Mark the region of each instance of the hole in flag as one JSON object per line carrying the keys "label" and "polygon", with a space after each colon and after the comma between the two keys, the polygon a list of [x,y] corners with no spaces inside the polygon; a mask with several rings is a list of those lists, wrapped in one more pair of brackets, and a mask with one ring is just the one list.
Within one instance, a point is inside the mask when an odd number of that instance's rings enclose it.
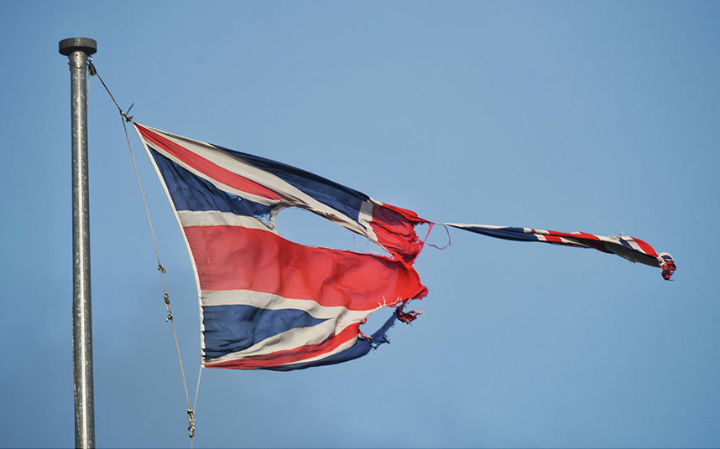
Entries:
{"label": "hole in flag", "polygon": [[275,218],[275,223],[278,234],[282,237],[296,243],[308,246],[319,247],[388,256],[390,255],[380,247],[366,238],[311,212],[297,208],[289,208],[281,211]]}

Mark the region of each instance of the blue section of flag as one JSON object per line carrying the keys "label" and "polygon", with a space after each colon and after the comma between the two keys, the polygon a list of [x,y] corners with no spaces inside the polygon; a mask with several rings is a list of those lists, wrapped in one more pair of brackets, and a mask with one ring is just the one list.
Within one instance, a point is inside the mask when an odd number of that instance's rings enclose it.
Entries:
{"label": "blue section of flag", "polygon": [[306,194],[320,202],[327,205],[344,214],[353,220],[358,221],[362,202],[369,200],[368,196],[360,192],[317,175],[292,166],[257,156],[217,146],[227,152],[261,169],[271,173],[297,188]]}
{"label": "blue section of flag", "polygon": [[209,182],[193,174],[151,148],[152,155],[162,175],[177,210],[200,211],[214,211],[227,212],[247,216],[265,217],[270,215],[272,208],[240,197],[221,190],[217,188]]}
{"label": "blue section of flag", "polygon": [[246,305],[222,305],[220,306],[203,306],[203,317],[205,352],[205,358],[216,358],[248,348],[270,337],[295,328],[312,327],[327,320],[315,318],[305,311],[296,309],[287,309],[275,310],[258,308]]}
{"label": "blue section of flag", "polygon": [[537,236],[531,233],[525,233],[524,228],[514,227],[505,227],[496,229],[492,229],[476,227],[463,227],[463,229],[476,233],[503,239],[521,241],[537,241],[539,240]]}
{"label": "blue section of flag", "polygon": [[314,367],[330,365],[342,363],[356,359],[365,355],[371,350],[373,346],[370,340],[362,338],[358,338],[357,342],[350,348],[335,354],[316,361],[303,363],[290,364],[264,368],[265,369],[275,371],[291,371],[304,369]]}

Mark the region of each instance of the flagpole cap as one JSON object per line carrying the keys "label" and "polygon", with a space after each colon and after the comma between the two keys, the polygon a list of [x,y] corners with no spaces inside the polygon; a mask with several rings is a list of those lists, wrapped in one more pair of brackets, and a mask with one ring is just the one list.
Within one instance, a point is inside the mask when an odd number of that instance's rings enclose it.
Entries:
{"label": "flagpole cap", "polygon": [[69,56],[72,52],[81,51],[89,56],[97,52],[97,43],[94,39],[88,38],[68,38],[60,41],[59,44],[59,51],[62,55]]}

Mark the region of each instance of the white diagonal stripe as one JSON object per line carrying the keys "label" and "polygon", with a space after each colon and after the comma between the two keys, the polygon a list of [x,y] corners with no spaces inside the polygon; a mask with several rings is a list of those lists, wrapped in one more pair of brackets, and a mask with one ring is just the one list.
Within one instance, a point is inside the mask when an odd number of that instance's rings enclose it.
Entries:
{"label": "white diagonal stripe", "polygon": [[216,211],[178,211],[178,215],[183,226],[236,226],[246,228],[263,230],[277,233],[269,224],[258,218],[247,216],[237,215],[233,213]]}
{"label": "white diagonal stripe", "polygon": [[[248,290],[228,290],[224,291],[203,291],[200,299],[203,306],[238,305],[245,305],[272,310],[281,310],[290,309],[303,310],[315,318],[328,320],[317,325],[303,328],[295,328],[268,338],[246,349],[213,359],[207,359],[205,363],[215,363],[239,359],[243,357],[265,355],[280,351],[294,349],[302,346],[318,344],[333,336],[338,334],[351,325],[362,321],[373,312],[383,307],[380,303],[376,309],[361,311],[353,311],[341,306],[323,306],[315,301],[309,300],[288,299],[280,296],[267,293]],[[320,358],[327,356],[323,354]]]}
{"label": "white diagonal stripe", "polygon": [[[215,164],[261,185],[269,188],[290,201],[292,205],[306,208],[361,235],[371,238],[360,224],[334,209],[320,202],[278,177],[243,161],[212,145],[145,126],[147,128],[182,146]],[[248,195],[244,192],[240,193],[235,189],[225,186],[216,185],[217,187],[244,197]],[[190,169],[185,164],[172,158],[183,167]],[[164,156],[172,157],[163,151]],[[207,179],[204,174],[197,175]],[[266,204],[267,200],[261,203]]]}
{"label": "white diagonal stripe", "polygon": [[205,363],[216,363],[240,359],[245,357],[266,355],[281,351],[295,349],[303,346],[320,344],[329,338],[338,334],[352,323],[348,323],[344,326],[339,326],[332,319],[311,327],[295,328],[268,338],[248,348],[220,357],[212,359],[207,359]]}
{"label": "white diagonal stripe", "polygon": [[313,300],[297,299],[290,299],[274,294],[249,290],[239,290],[203,291],[200,300],[202,306],[239,305],[246,305],[271,310],[283,310],[287,309],[302,310],[308,313],[316,319],[336,319],[340,322],[356,322],[361,321],[367,316],[383,307],[383,304],[378,303],[378,307],[370,310],[351,310],[341,306],[324,306]]}

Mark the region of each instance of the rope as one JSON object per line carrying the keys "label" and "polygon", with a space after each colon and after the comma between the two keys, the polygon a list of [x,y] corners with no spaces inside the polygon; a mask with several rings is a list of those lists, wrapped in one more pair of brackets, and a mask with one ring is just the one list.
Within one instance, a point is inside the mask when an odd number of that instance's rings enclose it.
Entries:
{"label": "rope", "polygon": [[445,245],[441,247],[437,245],[433,244],[428,244],[428,246],[433,247],[440,250],[443,250],[449,247],[452,243],[450,234],[448,228],[445,224],[440,224],[445,228],[448,239],[448,243]]}
{"label": "rope", "polygon": [[198,379],[196,389],[194,402],[193,407],[193,409],[196,409],[197,402],[199,393],[200,383],[202,372],[202,364],[199,368],[198,375]]}
{"label": "rope", "polygon": [[190,447],[193,448],[193,441],[195,430],[195,422],[194,411],[198,396],[200,383],[201,369],[198,377],[198,381],[195,394],[194,404],[191,408],[186,378],[177,332],[173,315],[165,277],[167,271],[161,262],[158,247],[144,190],[127,128],[127,122],[132,122],[133,117],[128,115],[128,113],[134,104],[129,107],[127,112],[122,109],[99,74],[90,57],[88,61],[89,63],[89,71],[91,76],[97,76],[118,110],[121,117],[121,121],[126,138],[141,194],[150,230],[157,261],[157,270],[159,271],[163,288],[163,296],[167,312],[166,321],[171,323],[175,343],[177,351],[180,368],[187,405],[188,428],[190,440]]}
{"label": "rope", "polygon": [[[89,67],[89,71],[91,76],[97,76],[100,81],[110,97],[117,108],[121,116],[125,118],[126,121],[131,122],[133,117],[127,115],[125,111],[123,111],[105,83],[99,74],[96,68],[92,62],[92,57],[88,58]],[[132,104],[128,110],[128,112],[132,108]]]}

